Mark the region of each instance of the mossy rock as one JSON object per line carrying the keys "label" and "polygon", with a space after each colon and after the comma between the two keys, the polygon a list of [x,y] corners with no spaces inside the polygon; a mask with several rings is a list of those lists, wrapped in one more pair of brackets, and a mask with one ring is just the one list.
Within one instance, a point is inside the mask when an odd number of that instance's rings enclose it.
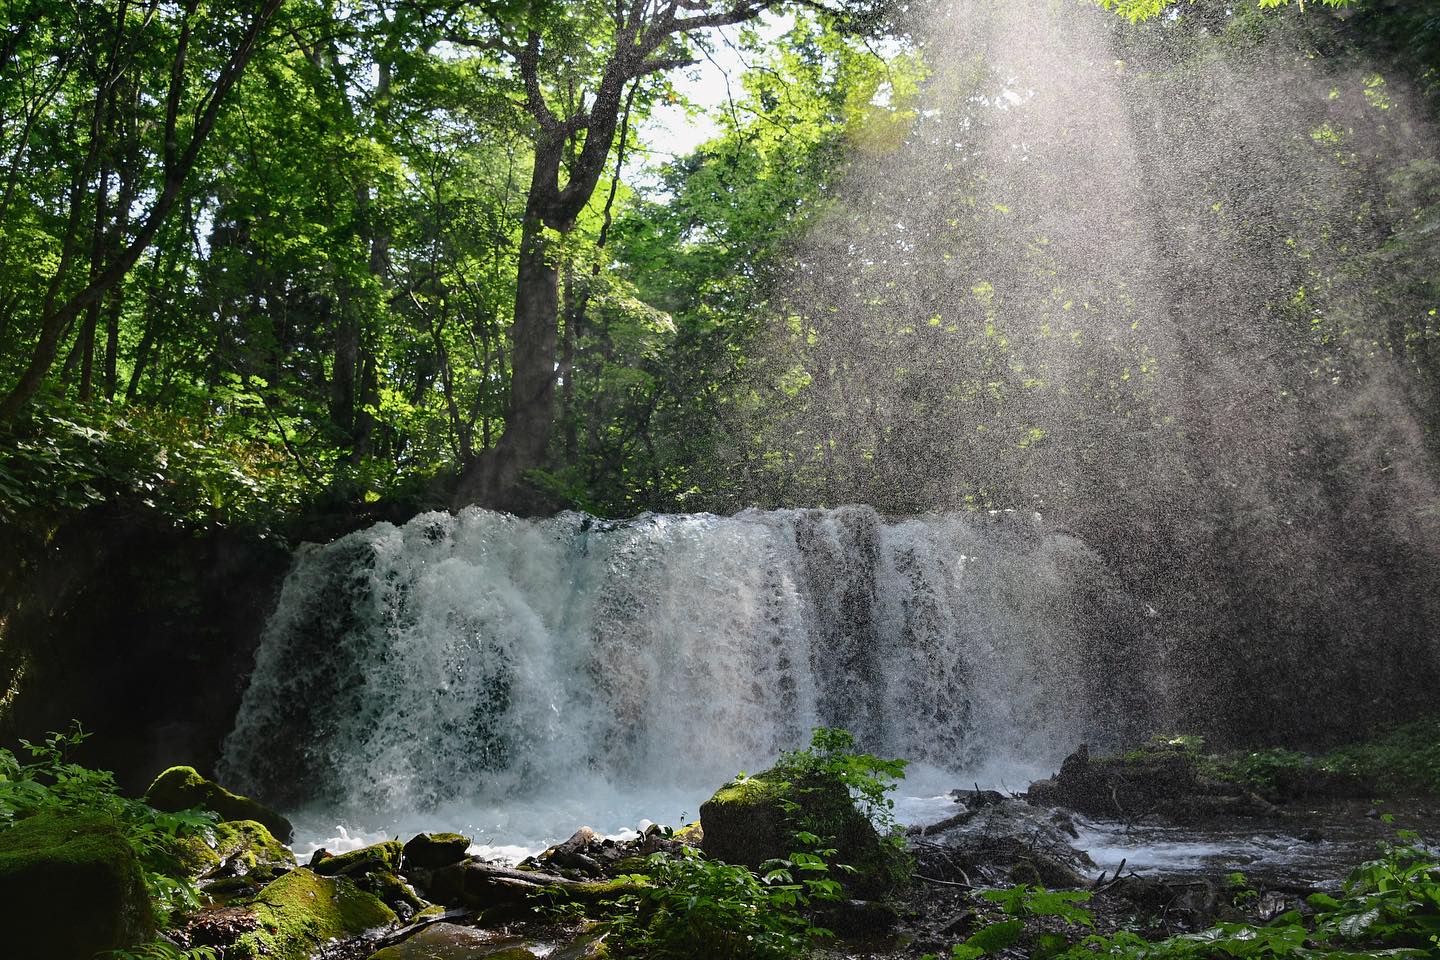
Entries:
{"label": "mossy rock", "polygon": [[473,842],[472,838],[456,833],[422,833],[412,838],[403,846],[403,865],[405,869],[416,868],[430,870],[441,868],[465,860],[469,848]]}
{"label": "mossy rock", "polygon": [[0,928],[3,932],[3,954],[6,960],[90,960],[98,952],[137,945],[154,937],[154,919],[142,872],[131,846],[112,821],[103,817],[41,813],[0,830]]}
{"label": "mossy rock", "polygon": [[525,941],[517,937],[468,926],[440,922],[428,926],[402,941],[374,953],[369,960],[535,960],[537,954],[525,946]]}
{"label": "mossy rock", "polygon": [[252,820],[220,821],[211,829],[209,837],[187,837],[176,840],[172,846],[172,853],[190,878],[200,878],[214,871],[227,861],[231,863],[233,874],[244,877],[253,876],[266,882],[295,867],[296,863],[291,850],[279,842],[263,824]]}
{"label": "mossy rock", "polygon": [[431,905],[419,896],[405,881],[395,874],[381,869],[375,869],[353,877],[358,886],[374,895],[391,908],[403,919],[415,917]]}
{"label": "mossy rock", "polygon": [[1120,756],[1092,757],[1084,744],[1064,760],[1057,776],[1032,782],[1026,796],[1032,804],[1065,807],[1096,818],[1129,818],[1141,814],[1154,814],[1178,821],[1204,820],[1214,816],[1265,816],[1275,814],[1275,808],[1241,784],[1208,779],[1200,775],[1196,754],[1186,746],[1161,741]]}
{"label": "mossy rock", "polygon": [[730,783],[720,789],[700,807],[701,849],[709,857],[758,870],[765,861],[784,858],[806,848],[795,837],[802,831],[820,836],[838,851],[832,861],[853,867],[855,872],[835,876],[852,896],[871,898],[884,895],[905,881],[905,853],[881,839],[867,817],[856,808],[846,785],[836,777],[814,772],[793,778],[787,771],[774,769]]}
{"label": "mossy rock", "polygon": [[323,877],[306,868],[299,868],[270,883],[248,907],[259,922],[258,928],[240,937],[225,953],[228,960],[307,960],[320,945],[328,940],[354,937],[373,929],[397,923],[397,915],[377,898],[343,877]]}
{"label": "mossy rock", "polygon": [[233,793],[216,783],[203,777],[193,767],[177,766],[165,770],[151,783],[144,796],[145,802],[158,810],[174,812],[196,807],[212,811],[227,821],[253,820],[263,824],[280,842],[289,843],[294,837],[293,826],[287,818],[255,801]]}
{"label": "mossy rock", "polygon": [[402,847],[398,840],[390,840],[326,858],[312,864],[312,869],[318,874],[325,876],[347,875],[354,876],[375,870],[381,870],[392,874],[399,871]]}

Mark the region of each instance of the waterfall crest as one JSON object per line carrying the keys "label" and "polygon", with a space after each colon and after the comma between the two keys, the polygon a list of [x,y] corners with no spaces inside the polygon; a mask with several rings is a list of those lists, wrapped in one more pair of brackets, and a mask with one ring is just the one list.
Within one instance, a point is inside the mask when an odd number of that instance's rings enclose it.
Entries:
{"label": "waterfall crest", "polygon": [[565,789],[583,775],[626,787],[689,784],[712,787],[741,769],[758,769],[821,724],[851,729],[866,749],[961,772],[999,756],[1051,761],[1083,738],[1102,739],[1119,663],[1142,634],[1091,548],[1029,514],[953,514],[887,521],[866,506],[825,510],[746,511],[735,516],[651,515],[610,523],[575,513],[533,521],[479,509],[420,515],[401,527],[386,523],[298,553],[265,636],[219,772],[226,782],[284,805],[326,804],[386,811],[418,811],[482,794],[491,798]]}

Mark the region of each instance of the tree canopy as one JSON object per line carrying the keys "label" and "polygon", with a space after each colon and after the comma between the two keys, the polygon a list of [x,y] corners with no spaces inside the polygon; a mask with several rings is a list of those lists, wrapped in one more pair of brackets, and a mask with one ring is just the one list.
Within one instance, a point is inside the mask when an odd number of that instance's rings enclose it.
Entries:
{"label": "tree canopy", "polygon": [[[922,4],[791,5],[765,38],[751,26],[781,3],[554,4],[292,0],[224,5],[8,0],[0,69],[0,392],[8,459],[0,474],[11,516],[47,500],[76,505],[126,492],[194,519],[233,520],[400,498],[415,504],[479,502],[529,511],[575,506],[602,513],[862,499],[906,509],[1015,502],[1017,481],[1050,449],[1072,453],[1054,411],[1094,404],[1088,442],[1158,412],[1154,397],[1175,373],[1141,329],[1099,338],[1076,317],[1129,311],[1123,290],[1066,282],[1022,228],[1025,185],[972,149],[982,131],[1000,128],[993,64],[949,61],[939,14]],[[1263,295],[1293,318],[1317,371],[1328,346],[1361,336],[1410,366],[1416,391],[1435,383],[1424,236],[1435,175],[1400,134],[1397,84],[1434,84],[1433,25],[1419,4],[1356,3],[1344,19],[1261,0],[1255,6],[1099,0],[1120,19],[1154,22],[1107,40],[1142,69],[1116,75],[1135,104],[1205,65],[1214,48],[1262,44],[1276,57],[1320,57],[1308,82],[1334,88],[1275,132],[1314,163],[1328,189],[1298,190],[1229,223],[1223,178],[1191,197],[1241,240],[1257,229],[1307,253]],[[681,72],[719,54],[744,67],[712,114],[716,137],[670,162],[650,152],[651,116],[677,103]],[[1031,367],[1005,330],[1023,314],[1070,338],[1086,387]],[[1013,276],[957,276],[955,265],[1005,245],[1035,292],[1048,275],[1053,293],[1022,296]],[[1388,326],[1357,320],[1367,258],[1386,258],[1391,281],[1363,294],[1397,304]],[[919,202],[913,180],[887,173],[930,166],[955,189]],[[1404,46],[1407,65],[1388,75],[1353,73],[1361,56]],[[966,464],[939,488],[903,476],[918,459]],[[1254,88],[1289,95],[1296,75],[1289,65],[1253,75]],[[1176,67],[1146,65],[1160,41],[1191,45]],[[916,233],[906,204],[953,227]],[[933,297],[958,285],[965,297],[946,306]]]}

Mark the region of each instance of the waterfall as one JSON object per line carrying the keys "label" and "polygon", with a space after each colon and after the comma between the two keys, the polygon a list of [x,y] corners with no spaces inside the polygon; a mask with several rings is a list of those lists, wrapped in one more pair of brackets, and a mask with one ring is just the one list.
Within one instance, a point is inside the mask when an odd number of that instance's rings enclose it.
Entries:
{"label": "waterfall", "polygon": [[1138,634],[1094,551],[1070,535],[1048,529],[1038,516],[1007,512],[938,515],[889,521],[864,506],[825,510],[746,511],[735,516],[651,515],[614,523],[574,513],[532,521],[476,508],[417,516],[401,528],[384,522],[326,545],[301,548],[261,642],[253,675],[221,761],[221,779],[275,802],[402,814],[485,798],[517,802],[599,781],[621,790],[688,786],[700,797],[739,770],[757,770],[819,725],[847,727],[867,750],[959,772],[1006,757],[1051,762],[1081,739],[1101,737],[1116,679],[1115,661]]}

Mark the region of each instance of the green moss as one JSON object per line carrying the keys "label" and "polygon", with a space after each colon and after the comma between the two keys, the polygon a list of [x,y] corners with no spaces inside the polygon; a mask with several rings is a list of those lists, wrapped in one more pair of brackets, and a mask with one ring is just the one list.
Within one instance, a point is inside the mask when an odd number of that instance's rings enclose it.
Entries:
{"label": "green moss", "polygon": [[393,873],[379,869],[375,869],[353,878],[361,888],[373,894],[393,909],[406,916],[413,916],[429,906],[428,902],[419,897],[410,886]]}
{"label": "green moss", "polygon": [[855,868],[838,879],[856,896],[879,896],[903,882],[908,874],[908,862],[904,852],[881,839],[867,817],[857,809],[847,787],[836,777],[816,770],[796,775],[778,768],[726,784],[701,806],[702,849],[708,857],[757,869],[767,860],[786,857],[807,847],[796,838],[799,832],[815,834],[838,851],[833,861]]}
{"label": "green moss", "polygon": [[406,843],[403,849],[403,857],[406,868],[437,869],[465,859],[469,848],[473,842],[471,838],[457,833],[424,833],[416,836]]}
{"label": "green moss", "polygon": [[637,892],[643,884],[616,879],[601,881],[588,881],[576,883],[566,888],[568,899],[586,903],[594,903],[604,900],[614,899],[626,894]]}
{"label": "green moss", "polygon": [[344,875],[353,876],[375,870],[381,870],[392,874],[398,871],[401,857],[402,847],[398,840],[390,840],[324,859],[313,867],[316,873],[327,876]]}
{"label": "green moss", "polygon": [[233,793],[218,784],[203,777],[193,767],[177,766],[165,770],[152,782],[144,797],[146,803],[159,810],[173,812],[198,807],[213,811],[226,821],[252,820],[261,823],[277,838],[286,843],[293,839],[293,828],[288,819],[253,800]]}
{"label": "green moss", "polygon": [[112,821],[102,816],[41,813],[0,830],[0,929],[4,929],[4,956],[9,960],[89,960],[96,952],[129,946],[146,941],[153,935],[153,918],[141,869],[132,847]]}
{"label": "green moss", "polygon": [[397,922],[396,914],[374,896],[361,890],[345,878],[322,877],[307,868],[299,868],[279,878],[267,886],[249,907],[260,922],[259,928],[241,937],[226,953],[227,960],[306,960],[318,946],[327,940],[352,937],[374,928]]}
{"label": "green moss", "polygon": [[708,803],[715,806],[751,805],[769,802],[783,798],[791,784],[768,771],[761,774],[736,780],[717,790]]}
{"label": "green moss", "polygon": [[209,837],[181,837],[172,843],[171,852],[187,876],[197,878],[219,867],[223,861],[238,857],[238,862],[247,875],[258,875],[267,880],[296,865],[292,852],[277,840],[263,824],[255,821],[220,821],[215,825]]}

